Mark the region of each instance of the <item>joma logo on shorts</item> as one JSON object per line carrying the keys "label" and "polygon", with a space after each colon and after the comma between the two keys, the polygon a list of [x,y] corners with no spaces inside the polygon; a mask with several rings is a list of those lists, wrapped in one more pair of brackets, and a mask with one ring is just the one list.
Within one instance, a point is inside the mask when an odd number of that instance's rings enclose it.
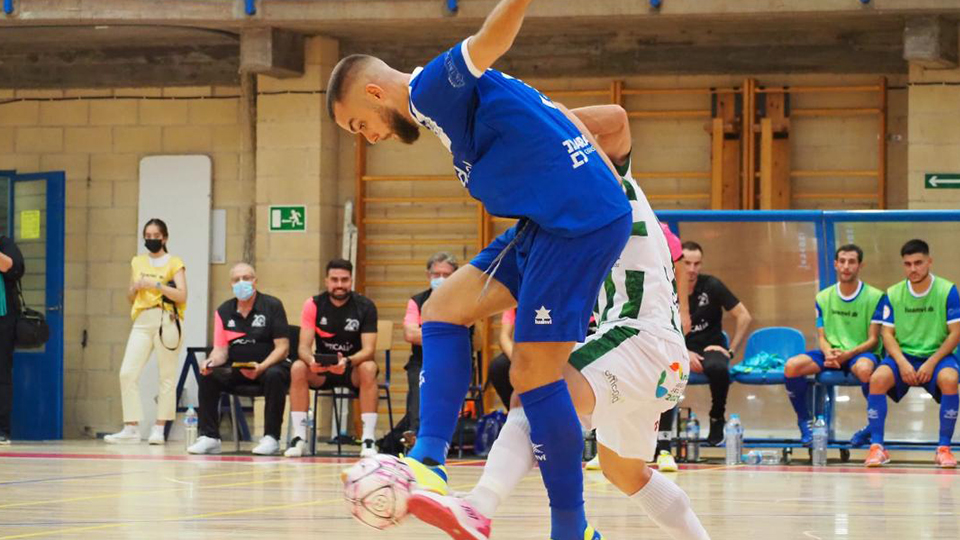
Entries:
{"label": "joma logo on shorts", "polygon": [[607,381],[610,386],[611,400],[611,404],[617,403],[620,399],[620,393],[618,387],[618,378],[612,373],[608,370],[604,371],[604,375]]}

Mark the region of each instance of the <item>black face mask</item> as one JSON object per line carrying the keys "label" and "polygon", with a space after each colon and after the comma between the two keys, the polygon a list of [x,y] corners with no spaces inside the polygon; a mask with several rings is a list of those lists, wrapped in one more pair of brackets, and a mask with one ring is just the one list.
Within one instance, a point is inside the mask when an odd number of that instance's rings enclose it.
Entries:
{"label": "black face mask", "polygon": [[153,253],[157,253],[163,249],[163,244],[161,239],[145,239],[145,245],[146,249]]}

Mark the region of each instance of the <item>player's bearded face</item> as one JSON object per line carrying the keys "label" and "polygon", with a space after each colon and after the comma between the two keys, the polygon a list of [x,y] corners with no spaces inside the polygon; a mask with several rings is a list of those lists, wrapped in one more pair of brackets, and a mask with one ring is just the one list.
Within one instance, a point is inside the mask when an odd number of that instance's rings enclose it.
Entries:
{"label": "player's bearded face", "polygon": [[383,107],[380,112],[381,119],[388,126],[390,133],[394,135],[402,142],[406,144],[412,144],[417,141],[420,135],[419,126],[405,117],[398,111],[394,109]]}

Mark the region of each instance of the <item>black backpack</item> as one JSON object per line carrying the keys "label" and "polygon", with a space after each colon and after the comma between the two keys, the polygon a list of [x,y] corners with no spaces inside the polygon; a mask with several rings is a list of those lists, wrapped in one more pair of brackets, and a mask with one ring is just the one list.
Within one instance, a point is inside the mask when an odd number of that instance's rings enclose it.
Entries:
{"label": "black backpack", "polygon": [[48,340],[50,332],[44,314],[27,306],[24,300],[21,283],[18,279],[17,284],[17,291],[21,309],[16,324],[16,328],[15,343],[18,348],[30,349],[42,347]]}

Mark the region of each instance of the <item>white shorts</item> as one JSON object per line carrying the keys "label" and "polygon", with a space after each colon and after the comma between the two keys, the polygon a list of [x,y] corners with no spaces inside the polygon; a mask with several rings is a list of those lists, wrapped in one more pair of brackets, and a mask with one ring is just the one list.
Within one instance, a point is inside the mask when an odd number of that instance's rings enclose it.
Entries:
{"label": "white shorts", "polygon": [[612,326],[601,329],[576,347],[570,358],[570,364],[579,370],[591,386],[596,397],[596,405],[587,429],[595,429],[598,442],[625,458],[650,460],[655,452],[658,436],[660,415],[675,406],[684,392],[689,374],[689,360],[685,346],[678,340],[668,340],[637,329],[621,326]]}

